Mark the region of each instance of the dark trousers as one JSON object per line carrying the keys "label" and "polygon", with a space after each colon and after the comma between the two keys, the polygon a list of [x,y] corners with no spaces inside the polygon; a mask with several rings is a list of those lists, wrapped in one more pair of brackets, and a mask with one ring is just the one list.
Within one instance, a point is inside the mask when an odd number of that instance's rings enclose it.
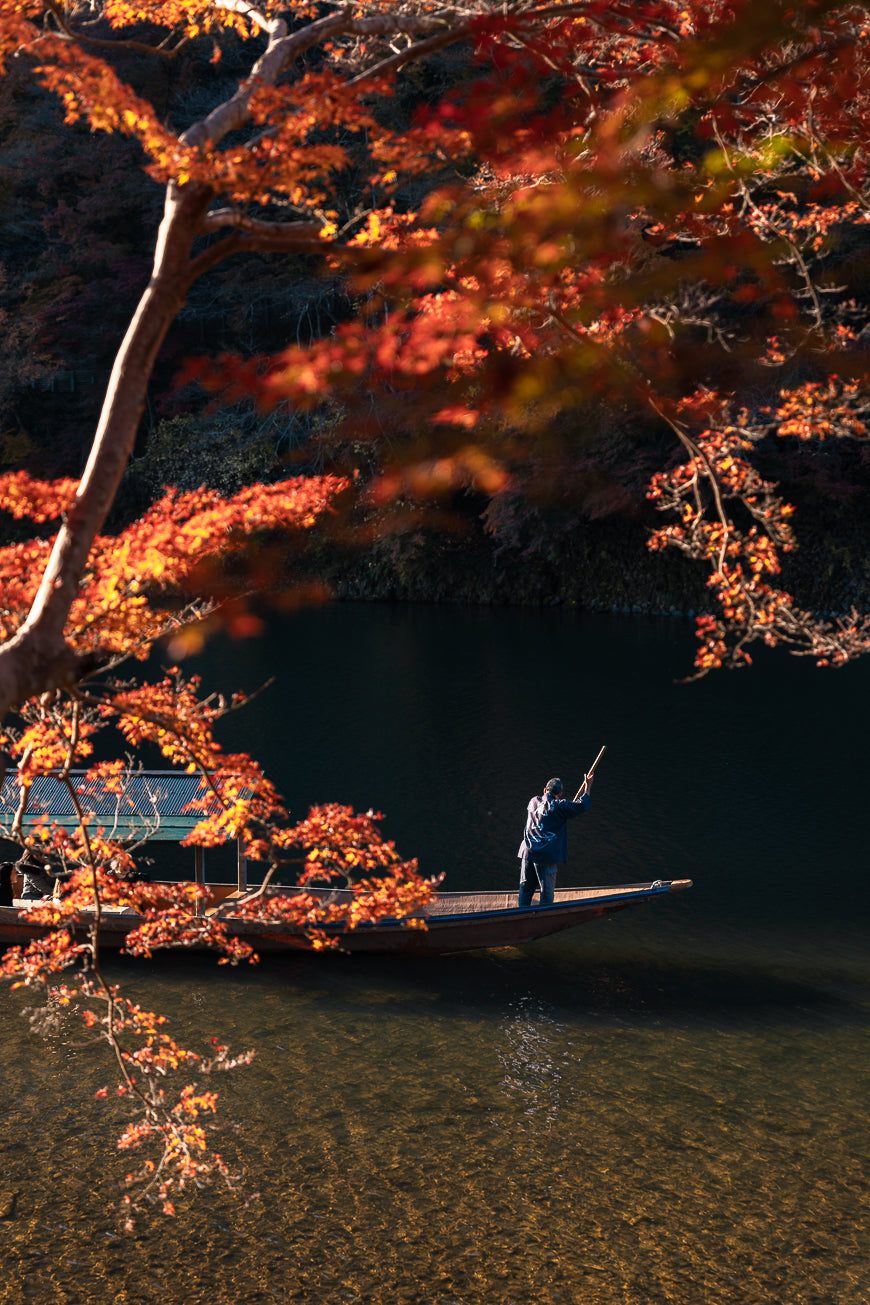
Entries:
{"label": "dark trousers", "polygon": [[540,893],[539,906],[553,905],[555,885],[558,867],[554,864],[541,864],[530,860],[524,855],[521,859],[518,907],[529,907],[532,903],[532,897],[537,889]]}

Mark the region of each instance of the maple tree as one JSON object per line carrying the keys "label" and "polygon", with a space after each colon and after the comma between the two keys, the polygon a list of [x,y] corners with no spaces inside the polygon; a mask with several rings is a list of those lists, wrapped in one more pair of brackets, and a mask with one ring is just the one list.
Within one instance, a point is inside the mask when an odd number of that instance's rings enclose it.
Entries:
{"label": "maple tree", "polygon": [[[866,218],[867,15],[862,5],[767,6],[761,18],[742,3],[709,5],[565,6],[558,22],[530,33],[519,19],[499,53],[499,75],[488,72],[432,115],[425,129],[454,125],[454,151],[471,150],[479,166],[470,185],[437,188],[415,214],[385,209],[358,238],[371,252],[356,264],[354,285],[390,305],[387,320],[364,332],[349,322],[311,348],[291,347],[264,372],[261,360],[229,359],[193,371],[228,394],[317,405],[327,386],[398,396],[377,414],[391,429],[404,420],[440,430],[440,454],[387,469],[373,495],[423,494],[470,483],[494,495],[540,477],[540,436],[557,413],[617,395],[627,408],[654,414],[686,461],[653,477],[649,499],[679,519],[652,535],[652,548],[675,547],[710,566],[711,613],[699,619],[698,671],[749,662],[751,643],[783,644],[824,664],[840,664],[868,649],[868,623],[855,613],[836,620],[818,619],[775,584],[783,553],[795,546],[789,510],[756,467],[759,447],[768,436],[794,440],[867,439],[861,415],[866,373],[860,272],[847,266],[861,252]],[[533,87],[548,70],[563,92],[550,105]]]}
{"label": "maple tree", "polygon": [[[293,824],[273,787],[250,757],[221,751],[213,727],[239,700],[202,699],[195,681],[174,670],[157,683],[119,679],[120,663],[145,657],[158,639],[184,653],[217,618],[244,632],[250,619],[241,603],[220,602],[213,571],[263,531],[308,532],[357,491],[374,511],[381,504],[470,484],[493,496],[512,491],[557,412],[618,392],[654,416],[677,452],[651,482],[650,499],[676,517],[650,540],[708,563],[715,614],[700,617],[698,670],[746,662],[756,639],[838,664],[868,649],[870,625],[857,615],[834,621],[803,611],[772,582],[794,540],[789,509],[752,457],[764,437],[865,439],[865,362],[855,310],[831,282],[839,246],[866,224],[867,13],[862,5],[632,2],[484,4],[438,9],[424,2],[285,9],[230,0],[55,5],[54,0],[0,0],[0,61],[21,61],[64,104],[67,120],[134,141],[147,174],[166,190],[152,273],[116,358],[83,477],[42,483],[20,471],[0,477],[0,509],[34,525],[34,538],[0,548],[0,715],[16,714],[1,738],[21,791],[17,833],[71,873],[61,897],[32,911],[47,937],[4,955],[2,972],[22,983],[49,982],[53,1002],[77,1008],[110,1044],[135,1115],[120,1146],[156,1150],[128,1180],[130,1207],[158,1198],[170,1214],[176,1189],[232,1175],[208,1147],[201,1119],[214,1111],[216,1095],[186,1081],[172,1096],[169,1075],[208,1074],[243,1062],[222,1047],[202,1058],[174,1043],[159,1016],[128,1003],[100,970],[98,935],[102,910],[130,906],[143,917],[127,949],[211,944],[233,963],[250,957],[190,886],[147,885],[129,879],[130,851],[98,825],[71,770],[87,764],[86,782],[122,792],[122,764],[89,764],[96,732],[112,723],[132,748],[155,743],[167,760],[202,776],[202,819],[188,841],[207,845],[235,838],[270,868],[296,861],[300,884],[336,874],[355,883],[349,907],[319,908],[315,896],[262,893],[238,909],[250,919],[280,919],[309,929],[313,947],[327,941],[318,925],[412,915],[435,890],[379,836],[374,818],[330,805]],[[372,392],[395,440],[369,483],[350,466],[221,495],[169,489],[139,520],[113,536],[103,531],[133,447],[157,355],[193,284],[229,258],[257,251],[320,260],[349,283],[359,311],[327,336],[269,358],[192,362],[185,374],[231,400],[243,395],[311,410],[338,393],[347,412],[333,439],[372,437],[360,415]],[[251,49],[245,75],[197,121],[178,131],[116,71],[118,51],[169,61],[195,40]],[[467,71],[454,89],[397,126],[384,111],[403,71],[455,45]],[[49,772],[62,778],[81,818],[74,834],[46,824],[26,834],[24,820],[32,780]],[[335,197],[343,173],[363,178],[362,199],[349,215]]]}

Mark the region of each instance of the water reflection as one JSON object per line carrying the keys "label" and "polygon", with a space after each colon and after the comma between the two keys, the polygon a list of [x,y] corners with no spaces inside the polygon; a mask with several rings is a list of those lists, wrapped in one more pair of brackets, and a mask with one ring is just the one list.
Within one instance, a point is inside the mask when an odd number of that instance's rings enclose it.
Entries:
{"label": "water reflection", "polygon": [[563,1075],[553,1050],[554,1042],[553,1034],[559,1027],[548,1004],[536,997],[524,995],[511,1005],[509,1018],[501,1025],[501,1037],[497,1045],[497,1056],[503,1070],[502,1088],[509,1097],[517,1098],[523,1114],[529,1121],[529,1127],[535,1131],[545,1131],[556,1123],[560,1108],[563,1085]]}
{"label": "water reflection", "polygon": [[[245,1160],[258,1198],[247,1212],[215,1193],[114,1247],[118,1224],[108,1209],[115,1161],[103,1149],[112,1116],[95,1112],[91,1093],[105,1080],[105,1062],[88,1048],[73,1059],[45,1057],[22,1019],[4,1024],[4,1084],[7,1094],[3,1180],[20,1194],[2,1251],[10,1275],[23,1265],[24,1300],[115,1299],[123,1282],[127,1302],[242,1300],[423,1303],[589,1305],[792,1304],[798,1301],[864,1305],[870,1285],[866,1257],[870,1166],[861,1139],[870,1134],[870,1103],[862,1090],[870,1048],[870,1013],[850,988],[833,993],[766,974],[590,965],[572,975],[554,944],[545,952],[492,953],[396,967],[346,960],[271,962],[258,971],[221,972],[191,958],[117,968],[138,1000],[172,1007],[174,1033],[191,1034],[204,1008],[214,1034],[234,1046],[257,1045],[257,1066],[219,1084],[227,1124],[221,1146],[229,1161]],[[35,1101],[41,1103],[39,1128],[31,1127]]]}

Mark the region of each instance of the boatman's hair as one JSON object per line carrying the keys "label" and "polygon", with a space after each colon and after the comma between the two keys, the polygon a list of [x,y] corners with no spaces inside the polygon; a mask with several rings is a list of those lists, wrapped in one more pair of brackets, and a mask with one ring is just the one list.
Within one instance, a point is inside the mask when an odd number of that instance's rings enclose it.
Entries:
{"label": "boatman's hair", "polygon": [[561,779],[557,778],[551,778],[546,784],[544,792],[550,795],[557,794],[562,792],[563,786]]}

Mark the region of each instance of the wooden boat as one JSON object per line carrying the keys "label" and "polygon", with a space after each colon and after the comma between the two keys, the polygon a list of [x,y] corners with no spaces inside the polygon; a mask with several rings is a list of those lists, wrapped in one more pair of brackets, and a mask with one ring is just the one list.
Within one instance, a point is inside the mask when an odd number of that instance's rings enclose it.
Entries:
{"label": "wooden boat", "polygon": [[[556,889],[553,905],[517,908],[515,892],[442,893],[421,913],[426,919],[426,928],[411,927],[399,920],[384,920],[348,931],[339,925],[327,926],[323,932],[336,938],[341,949],[352,953],[435,954],[525,944],[646,901],[689,888],[692,880],[657,880],[652,882],[617,886]],[[219,916],[232,936],[246,940],[259,952],[306,950],[310,945],[304,931],[281,923],[253,922],[233,916],[233,904],[253,895],[251,891],[240,892],[232,886],[209,884],[210,900],[204,910]],[[47,927],[29,919],[26,905],[0,908],[0,945],[23,944],[47,932]],[[121,948],[127,935],[142,919],[133,911],[104,910],[100,930],[100,942],[108,948]],[[341,901],[341,890],[320,890],[325,901]],[[269,890],[274,893],[291,895],[300,890],[290,888]],[[81,913],[82,929],[87,926],[87,913]]]}

